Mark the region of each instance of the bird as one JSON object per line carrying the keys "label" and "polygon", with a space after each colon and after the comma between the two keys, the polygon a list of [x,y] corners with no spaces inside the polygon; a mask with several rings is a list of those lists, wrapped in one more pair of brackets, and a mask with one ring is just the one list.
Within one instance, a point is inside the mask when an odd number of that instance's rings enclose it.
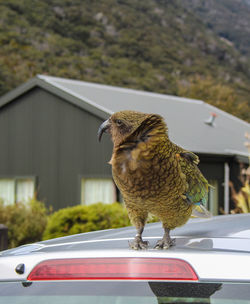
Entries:
{"label": "bird", "polygon": [[150,114],[128,110],[116,112],[100,125],[98,132],[99,141],[101,141],[103,133],[110,133],[113,144],[112,156],[109,163],[112,167],[112,175],[115,182],[123,197],[130,221],[135,227],[137,232],[133,241],[129,243],[130,248],[137,250],[148,248],[149,243],[141,238],[149,214],[156,216],[162,223],[164,231],[163,238],[156,243],[154,249],[168,249],[175,244],[175,240],[170,237],[170,231],[186,223],[193,213],[200,214],[205,217],[209,217],[210,213],[205,207],[208,200],[208,192],[209,186],[208,182],[201,172],[198,167],[199,159],[197,155],[177,145],[170,140],[168,134],[168,127],[163,117],[158,114]]}

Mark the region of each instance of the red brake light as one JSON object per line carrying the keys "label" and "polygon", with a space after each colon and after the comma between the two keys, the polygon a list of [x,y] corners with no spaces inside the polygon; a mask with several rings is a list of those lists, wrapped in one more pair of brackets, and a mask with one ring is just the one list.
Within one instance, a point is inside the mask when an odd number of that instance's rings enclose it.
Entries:
{"label": "red brake light", "polygon": [[198,280],[198,277],[192,267],[185,261],[177,259],[165,258],[78,258],[74,259],[61,259],[44,261],[39,264],[32,270],[27,279],[31,281],[42,280]]}

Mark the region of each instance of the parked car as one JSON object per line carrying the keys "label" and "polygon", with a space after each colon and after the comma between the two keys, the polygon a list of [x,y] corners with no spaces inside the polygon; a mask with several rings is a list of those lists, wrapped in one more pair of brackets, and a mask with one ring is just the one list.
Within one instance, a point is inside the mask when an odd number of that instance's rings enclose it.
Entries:
{"label": "parked car", "polygon": [[210,219],[191,219],[188,224],[172,232],[172,236],[176,238],[176,245],[167,250],[157,250],[152,248],[163,233],[160,223],[148,224],[144,232],[144,239],[150,241],[150,248],[146,250],[136,251],[129,249],[128,242],[134,237],[135,229],[131,227],[86,233],[36,243],[0,252],[0,304],[29,303],[43,304],[56,303],[116,304],[199,303],[250,303],[250,213],[239,215],[217,216]]}

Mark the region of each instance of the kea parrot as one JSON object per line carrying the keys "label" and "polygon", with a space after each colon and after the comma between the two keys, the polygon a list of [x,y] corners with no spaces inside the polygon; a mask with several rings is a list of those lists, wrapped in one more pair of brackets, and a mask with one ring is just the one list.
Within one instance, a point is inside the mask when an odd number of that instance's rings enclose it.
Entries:
{"label": "kea parrot", "polygon": [[186,223],[195,209],[206,217],[211,216],[204,206],[208,198],[208,182],[202,174],[197,166],[199,162],[198,156],[193,153],[182,148],[170,141],[168,134],[168,128],[163,118],[157,114],[147,114],[139,112],[126,110],[114,113],[109,119],[102,123],[98,131],[99,142],[103,133],[106,132],[110,133],[113,143],[113,150],[112,157],[109,163],[112,165],[112,172],[113,178],[123,197],[130,220],[137,230],[137,233],[133,241],[128,244],[133,249],[146,249],[148,246],[148,242],[142,240],[142,234],[149,214],[155,215],[162,223],[165,232],[163,238],[159,240],[154,248],[159,249],[167,249],[174,244],[174,240],[170,236],[170,230],[182,225]]}

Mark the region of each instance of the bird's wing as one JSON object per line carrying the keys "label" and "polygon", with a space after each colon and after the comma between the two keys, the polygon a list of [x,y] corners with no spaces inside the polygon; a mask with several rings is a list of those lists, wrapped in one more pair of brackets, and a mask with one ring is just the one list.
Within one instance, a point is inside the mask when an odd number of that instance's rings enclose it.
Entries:
{"label": "bird's wing", "polygon": [[199,162],[198,156],[191,152],[184,150],[177,154],[181,168],[182,171],[185,175],[188,186],[188,190],[185,194],[189,203],[191,203],[194,207],[193,212],[195,216],[201,216],[206,217],[211,216],[204,206],[206,206],[208,201],[208,186],[209,188],[208,182],[200,171],[197,165]]}

